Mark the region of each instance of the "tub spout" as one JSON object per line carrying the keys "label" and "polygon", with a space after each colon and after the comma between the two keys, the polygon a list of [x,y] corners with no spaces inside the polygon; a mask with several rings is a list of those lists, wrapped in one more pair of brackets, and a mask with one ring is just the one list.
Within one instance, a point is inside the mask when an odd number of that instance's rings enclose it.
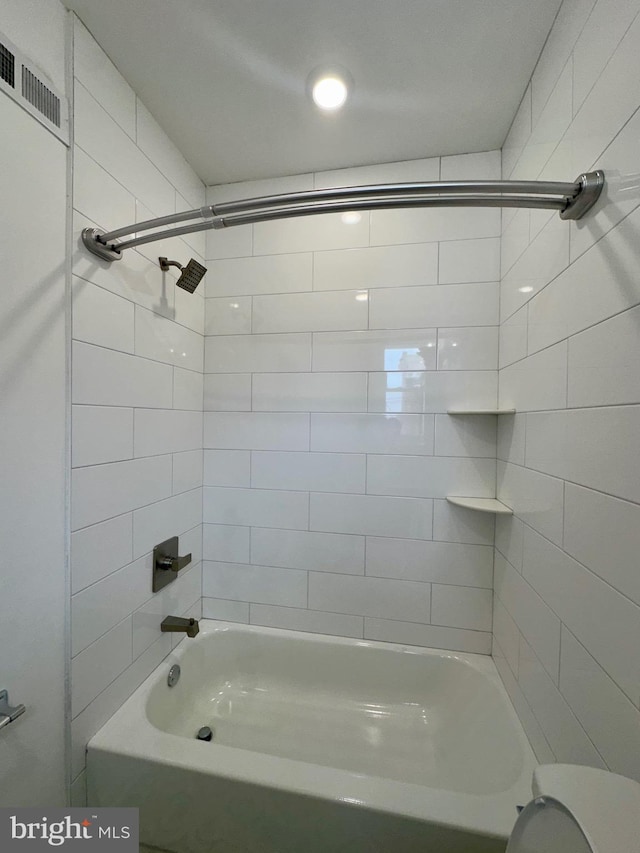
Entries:
{"label": "tub spout", "polygon": [[199,624],[197,620],[193,618],[184,618],[172,616],[167,616],[161,624],[161,632],[182,632],[186,633],[188,637],[193,638],[199,633]]}

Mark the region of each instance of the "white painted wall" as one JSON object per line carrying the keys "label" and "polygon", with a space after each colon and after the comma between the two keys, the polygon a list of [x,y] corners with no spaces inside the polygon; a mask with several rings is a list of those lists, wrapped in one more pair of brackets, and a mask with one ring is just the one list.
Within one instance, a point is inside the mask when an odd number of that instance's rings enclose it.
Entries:
{"label": "white painted wall", "polygon": [[[336,214],[208,232],[207,332],[205,362],[204,613],[209,616],[280,627],[486,653],[490,652],[493,516],[476,516],[445,503],[446,494],[494,497],[496,417],[468,419],[448,417],[447,407],[496,408],[500,213],[494,210],[427,210],[362,212],[358,222],[347,224]],[[361,168],[212,188],[209,201],[323,187],[380,182],[499,177],[498,151]]]}
{"label": "white painted wall", "polygon": [[45,72],[58,90],[64,92],[66,88],[66,64],[64,31],[67,14],[59,0],[1,0],[0,9],[0,29],[7,37]]}
{"label": "white painted wall", "polygon": [[[202,437],[204,285],[192,295],[175,287],[176,272],[162,273],[156,261],[161,254],[185,264],[191,256],[203,263],[204,235],[195,233],[187,242],[174,239],[131,250],[111,265],[88,254],[79,243],[80,230],[88,224],[107,229],[204,204],[204,186],[79,20],[74,21],[74,176],[72,372],[71,639],[72,792],[75,803],[85,801],[85,748],[88,740],[167,654],[182,635],[160,634],[160,624],[166,615],[200,615],[202,530]],[[175,582],[156,595],[151,592],[153,546],[171,536],[179,535],[181,553],[193,553],[192,563]]]}
{"label": "white painted wall", "polygon": [[503,178],[567,180],[588,169],[602,167],[609,177],[609,192],[584,222],[568,225],[552,214],[523,211],[503,215],[500,351],[500,399],[502,406],[516,406],[518,415],[501,421],[499,431],[498,496],[516,511],[513,520],[499,520],[496,537],[494,657],[540,760],[591,764],[640,779],[640,569],[640,472],[638,446],[640,431],[640,384],[637,366],[640,354],[640,194],[638,187],[638,153],[640,146],[640,1],[628,0],[565,0],[503,149]]}
{"label": "white painted wall", "polygon": [[[4,93],[0,91],[0,125],[2,129],[2,165],[0,172],[0,254],[2,258],[0,312],[0,538],[2,548],[0,582],[0,689],[8,689],[10,702],[26,704],[26,714],[0,732],[0,806],[57,805],[65,804],[64,719],[65,697],[65,611],[66,567],[65,544],[66,294],[65,277],[67,151],[64,145]],[[57,0],[0,0],[0,30],[64,90],[64,12]]]}

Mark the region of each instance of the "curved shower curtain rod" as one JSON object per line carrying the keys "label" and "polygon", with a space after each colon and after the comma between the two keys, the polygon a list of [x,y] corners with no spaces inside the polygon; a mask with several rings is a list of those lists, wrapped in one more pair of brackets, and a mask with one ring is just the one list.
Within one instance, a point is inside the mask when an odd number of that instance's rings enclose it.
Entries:
{"label": "curved shower curtain rod", "polygon": [[[562,219],[579,220],[595,205],[604,187],[604,173],[600,170],[581,174],[573,183],[535,181],[474,181],[384,184],[309,191],[267,196],[219,203],[133,224],[107,232],[94,228],[85,228],[82,233],[83,244],[94,254],[107,261],[121,259],[123,250],[158,240],[209,229],[217,229],[272,220],[326,213],[376,209],[445,206],[508,207],[558,210]],[[190,220],[200,220],[195,223],[144,234],[139,233]],[[134,234],[128,241],[119,239]]]}

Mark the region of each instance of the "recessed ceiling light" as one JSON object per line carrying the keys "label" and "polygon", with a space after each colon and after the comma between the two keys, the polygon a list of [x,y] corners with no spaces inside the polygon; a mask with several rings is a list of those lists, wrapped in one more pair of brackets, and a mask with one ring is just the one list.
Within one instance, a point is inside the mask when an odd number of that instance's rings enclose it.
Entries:
{"label": "recessed ceiling light", "polygon": [[347,98],[348,90],[345,82],[336,76],[328,76],[317,81],[314,85],[312,91],[312,97],[317,106],[325,110],[336,110],[343,106]]}
{"label": "recessed ceiling light", "polygon": [[526,293],[532,292],[534,287],[530,286],[524,286],[519,288],[519,292]]}
{"label": "recessed ceiling light", "polygon": [[351,84],[350,76],[347,71],[337,67],[329,68],[316,68],[308,77],[308,91],[314,103],[323,111],[332,112],[339,110],[346,102],[350,94]]}

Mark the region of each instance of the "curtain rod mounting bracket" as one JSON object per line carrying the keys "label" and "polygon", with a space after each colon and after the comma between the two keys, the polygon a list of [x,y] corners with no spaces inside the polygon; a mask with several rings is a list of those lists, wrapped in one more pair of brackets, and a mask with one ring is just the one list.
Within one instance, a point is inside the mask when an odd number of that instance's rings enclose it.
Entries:
{"label": "curtain rod mounting bracket", "polygon": [[107,244],[101,241],[100,237],[107,232],[94,228],[84,228],[81,234],[82,242],[87,249],[95,255],[107,261],[121,260],[122,256],[122,252],[112,245]]}
{"label": "curtain rod mounting bracket", "polygon": [[568,202],[567,206],[564,210],[560,212],[560,218],[564,220],[578,220],[584,216],[595,204],[600,196],[603,189],[605,180],[604,172],[600,170],[581,174],[576,180],[576,184],[579,184],[580,188],[576,196]]}

